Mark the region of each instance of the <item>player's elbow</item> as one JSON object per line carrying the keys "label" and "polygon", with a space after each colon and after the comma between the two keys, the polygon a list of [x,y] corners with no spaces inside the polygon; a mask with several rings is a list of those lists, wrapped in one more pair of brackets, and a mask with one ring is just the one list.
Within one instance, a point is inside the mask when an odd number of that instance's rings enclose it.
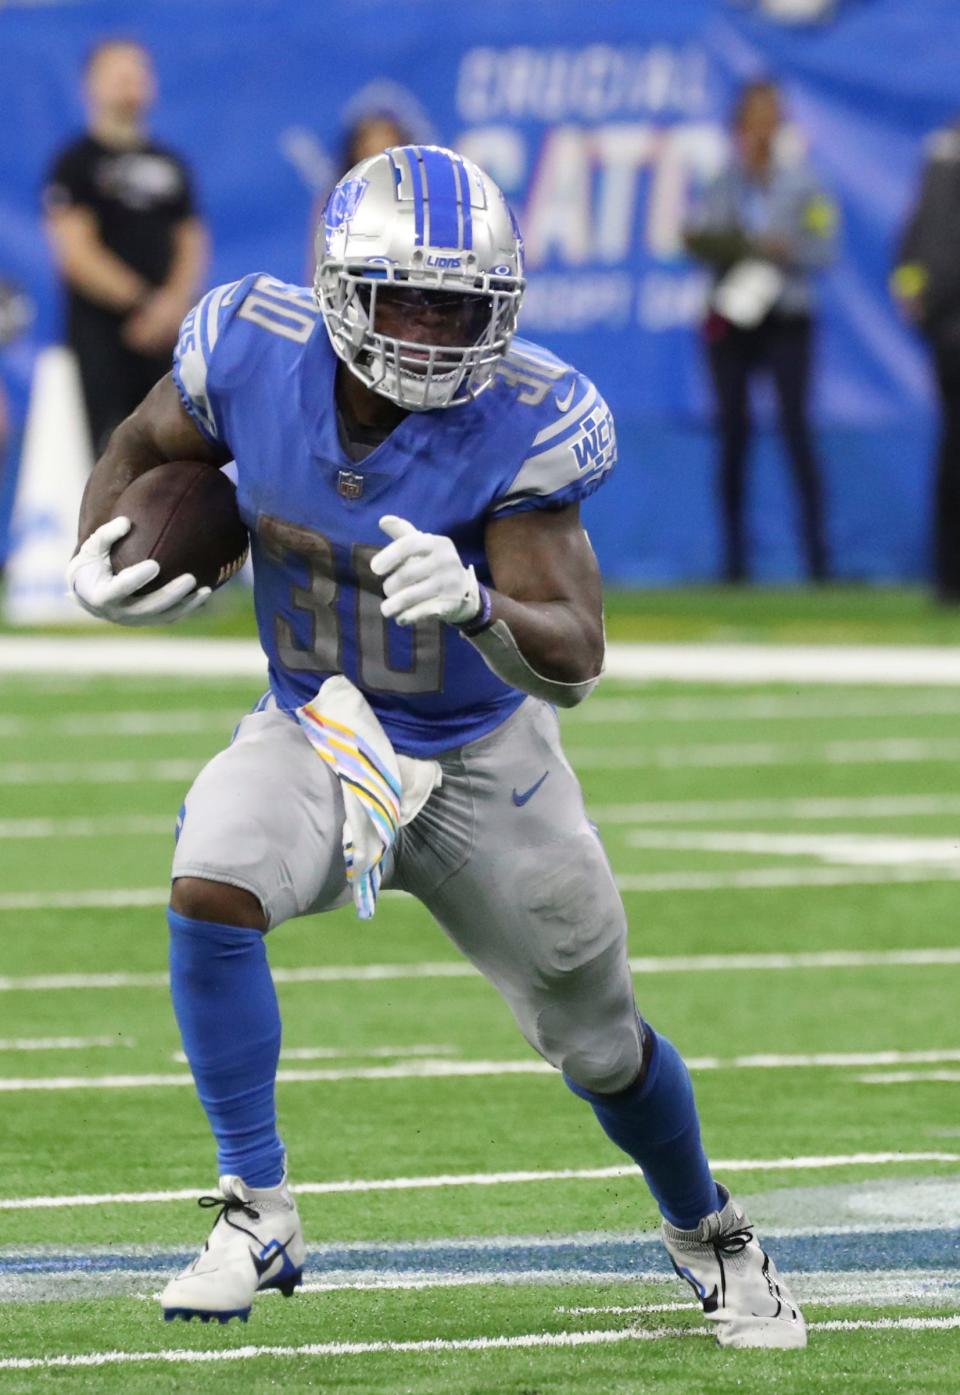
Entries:
{"label": "player's elbow", "polygon": [[602,627],[589,626],[578,638],[577,642],[559,647],[551,657],[548,674],[558,686],[556,701],[559,706],[567,708],[576,706],[590,694],[602,671],[604,659],[604,637]]}

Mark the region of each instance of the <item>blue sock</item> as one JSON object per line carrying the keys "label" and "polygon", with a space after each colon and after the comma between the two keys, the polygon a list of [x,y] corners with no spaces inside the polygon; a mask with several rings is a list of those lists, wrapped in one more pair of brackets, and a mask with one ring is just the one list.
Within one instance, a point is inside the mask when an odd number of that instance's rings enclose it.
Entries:
{"label": "blue sock", "polygon": [[678,1051],[666,1037],[658,1036],[646,1022],[643,1026],[647,1069],[641,1083],[616,1094],[594,1094],[565,1077],[568,1088],[591,1104],[600,1124],[610,1139],[638,1164],[664,1218],[681,1229],[694,1229],[701,1218],[722,1206],[701,1141],[699,1123],[690,1076]]}
{"label": "blue sock", "polygon": [[184,1048],[202,1104],[216,1139],[219,1173],[239,1176],[250,1187],[271,1187],[281,1182],[285,1152],[276,1127],[275,1082],[281,1035],[279,1010],[261,931],[190,919],[169,909],[171,993]]}

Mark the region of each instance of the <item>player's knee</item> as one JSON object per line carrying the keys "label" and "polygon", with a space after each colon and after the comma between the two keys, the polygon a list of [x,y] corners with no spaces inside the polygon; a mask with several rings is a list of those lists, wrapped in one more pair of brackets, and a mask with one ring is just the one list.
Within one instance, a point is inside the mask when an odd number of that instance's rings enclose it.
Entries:
{"label": "player's knee", "polygon": [[629,1031],[619,1030],[576,1041],[565,1051],[559,1064],[565,1075],[583,1089],[600,1094],[613,1094],[626,1089],[636,1081],[641,1069],[642,1053],[638,1035]]}
{"label": "player's knee", "polygon": [[619,994],[603,999],[549,1003],[538,1015],[536,1045],[541,1054],[575,1083],[584,1089],[598,1093],[614,1093],[627,1088],[636,1080],[642,1065],[642,1043],[639,1023],[631,994]]}
{"label": "player's knee", "polygon": [[233,885],[196,877],[182,877],[174,880],[170,903],[171,909],[179,915],[190,919],[266,931],[267,921],[260,901],[249,891]]}

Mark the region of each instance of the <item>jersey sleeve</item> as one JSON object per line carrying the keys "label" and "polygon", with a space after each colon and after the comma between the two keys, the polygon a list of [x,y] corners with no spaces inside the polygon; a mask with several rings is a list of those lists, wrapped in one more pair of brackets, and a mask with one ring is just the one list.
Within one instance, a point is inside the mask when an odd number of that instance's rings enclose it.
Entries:
{"label": "jersey sleeve", "polygon": [[572,372],[551,389],[544,405],[547,409],[538,413],[538,429],[527,449],[519,469],[490,507],[489,515],[498,517],[533,509],[558,509],[584,500],[602,484],[617,461],[616,433],[611,412],[593,383],[580,374]]}
{"label": "jersey sleeve", "polygon": [[183,320],[173,358],[173,377],[184,407],[204,436],[213,443],[229,448],[223,426],[223,418],[218,399],[216,364],[217,347],[237,306],[241,302],[253,277],[248,277],[215,288],[206,294]]}

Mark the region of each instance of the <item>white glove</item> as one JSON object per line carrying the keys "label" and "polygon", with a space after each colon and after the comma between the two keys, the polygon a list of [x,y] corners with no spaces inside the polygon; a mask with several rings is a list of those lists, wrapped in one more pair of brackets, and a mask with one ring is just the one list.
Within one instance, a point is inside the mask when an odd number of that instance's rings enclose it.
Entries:
{"label": "white glove", "polygon": [[121,515],[103,524],[89,536],[69,563],[66,572],[68,586],[78,603],[92,615],[123,625],[138,626],[168,623],[182,618],[203,605],[211,593],[210,587],[197,588],[193,574],[183,574],[157,590],[141,596],[135,594],[158,575],[160,568],[156,560],[148,559],[114,573],[110,559],[110,551],[114,543],[129,532],[132,522]]}
{"label": "white glove", "polygon": [[428,617],[435,617],[452,624],[463,624],[475,618],[481,610],[479,586],[473,567],[465,568],[450,537],[420,532],[409,521],[387,514],[379,520],[379,526],[394,540],[374,555],[369,566],[376,576],[386,577],[383,587],[385,598],[380,607],[384,618],[395,618],[398,624],[406,626]]}

